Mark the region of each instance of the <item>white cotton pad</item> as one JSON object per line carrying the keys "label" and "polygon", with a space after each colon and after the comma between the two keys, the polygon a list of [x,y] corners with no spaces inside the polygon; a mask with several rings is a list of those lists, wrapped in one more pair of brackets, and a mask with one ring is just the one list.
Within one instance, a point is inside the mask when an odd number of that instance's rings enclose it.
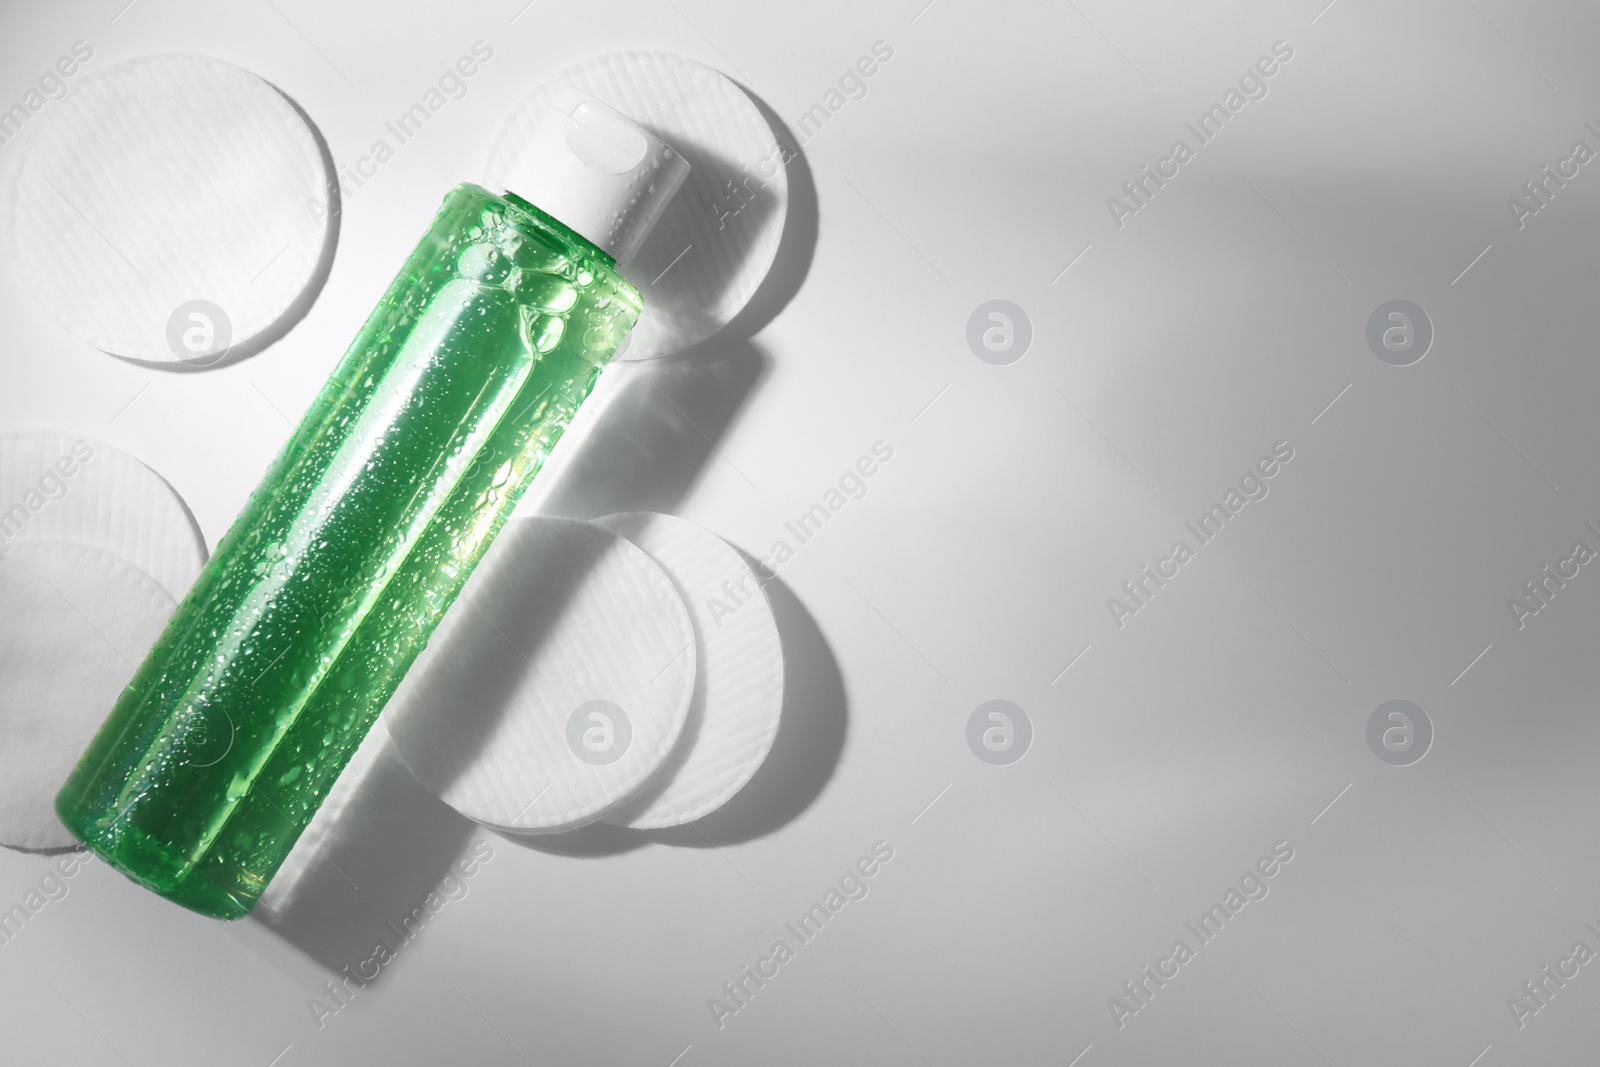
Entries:
{"label": "white cotton pad", "polygon": [[608,823],[642,829],[676,826],[701,818],[722,806],[750,780],[768,755],[778,730],[784,690],[784,665],[777,623],[756,575],[736,550],[704,528],[674,516],[638,512],[607,516],[596,523],[622,535],[646,551],[669,574],[691,610],[699,652],[695,692],[683,734],[671,756],[639,796],[605,818]]}
{"label": "white cotton pad", "polygon": [[391,737],[416,779],[462,814],[494,829],[541,834],[585,825],[619,807],[659,770],[682,731],[693,693],[697,658],[689,613],[671,580],[645,552],[615,533],[572,519],[537,517],[508,522],[384,713]]}
{"label": "white cotton pad", "polygon": [[499,191],[518,156],[528,147],[535,128],[561,88],[578,87],[648,128],[690,162],[690,174],[632,263],[622,272],[642,292],[645,309],[619,359],[640,360],[674,355],[721,329],[746,305],[770,270],[782,235],[789,197],[785,161],[794,149],[782,147],[754,101],[726,76],[695,61],[670,53],[633,51],[598,55],[554,74],[530,91],[509,115],[493,143],[485,171],[485,185]]}
{"label": "white cotton pad", "polygon": [[133,58],[89,75],[31,127],[10,200],[8,230],[22,276],[40,304],[72,333],[105,351],[140,360],[208,365],[275,324],[313,284],[329,234],[328,171],[312,129],[283,95],[258,76],[218,60],[196,55],[166,54]]}
{"label": "white cotton pad", "polygon": [[121,557],[158,582],[174,600],[181,600],[206,560],[206,547],[182,500],[162,478],[133,457],[109,445],[83,435],[59,430],[31,430],[0,433],[0,546],[33,541],[69,541]]}
{"label": "white cotton pad", "polygon": [[54,796],[175,609],[174,600],[149,576],[115,556],[81,545],[41,541],[13,543],[0,552],[0,675],[0,844],[23,849],[56,849],[77,843],[53,813]]}

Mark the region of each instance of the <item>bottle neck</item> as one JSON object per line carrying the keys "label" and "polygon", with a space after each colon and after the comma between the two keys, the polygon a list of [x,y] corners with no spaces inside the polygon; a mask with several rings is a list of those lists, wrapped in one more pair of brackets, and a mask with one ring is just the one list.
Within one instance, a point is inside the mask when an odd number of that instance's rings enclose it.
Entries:
{"label": "bottle neck", "polygon": [[616,260],[611,254],[534,204],[512,192],[504,191],[503,198],[522,212],[530,216],[532,224],[550,231],[556,236],[581,248],[612,270],[617,270]]}

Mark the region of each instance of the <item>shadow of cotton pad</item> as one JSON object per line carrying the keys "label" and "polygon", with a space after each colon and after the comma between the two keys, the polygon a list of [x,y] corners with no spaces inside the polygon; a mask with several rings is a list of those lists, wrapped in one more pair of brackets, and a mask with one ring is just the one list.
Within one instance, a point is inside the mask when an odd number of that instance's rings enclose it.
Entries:
{"label": "shadow of cotton pad", "polygon": [[8,544],[0,561],[0,685],[0,844],[23,849],[57,849],[77,844],[52,810],[55,794],[159,634],[176,604],[151,577],[114,556],[84,546],[44,541]]}
{"label": "shadow of cotton pad", "polygon": [[642,829],[662,828],[691,822],[720,808],[750,780],[764,761],[777,734],[784,693],[784,667],[777,623],[755,574],[736,550],[707,530],[685,520],[667,515],[637,512],[607,516],[596,523],[621,534],[646,551],[672,578],[690,609],[698,650],[695,691],[682,737],[666,763],[639,796],[605,818],[608,823]]}
{"label": "shadow of cotton pad", "polygon": [[131,456],[107,444],[79,434],[57,430],[28,430],[0,433],[0,545],[34,541],[69,541],[121,557],[157,581],[174,600],[181,600],[206,560],[205,544],[181,498],[160,476]]}
{"label": "shadow of cotton pad", "polygon": [[753,100],[728,77],[695,61],[670,53],[631,51],[599,55],[558,72],[531,90],[508,116],[492,145],[483,180],[490,189],[502,190],[514,160],[528,147],[533,131],[560,90],[576,86],[642,124],[684,156],[691,166],[690,174],[631,264],[621,271],[642,293],[645,308],[618,359],[639,360],[675,355],[721,329],[747,304],[773,265],[788,209],[787,154]]}
{"label": "shadow of cotton pad", "polygon": [[38,302],[70,332],[107,352],[144,361],[208,366],[275,325],[314,283],[329,231],[328,212],[311,209],[326,200],[330,180],[314,133],[286,98],[260,77],[218,60],[194,55],[168,54],[135,58],[97,72],[80,82],[31,129],[9,202],[8,229],[21,274]]}
{"label": "shadow of cotton pad", "polygon": [[634,795],[663,765],[683,729],[694,688],[696,656],[689,612],[668,576],[645,552],[615,533],[578,520],[537,517],[509,521],[468,582],[384,713],[391,738],[416,779],[460,813],[491,828],[520,833],[545,833],[574,828],[604,816]]}

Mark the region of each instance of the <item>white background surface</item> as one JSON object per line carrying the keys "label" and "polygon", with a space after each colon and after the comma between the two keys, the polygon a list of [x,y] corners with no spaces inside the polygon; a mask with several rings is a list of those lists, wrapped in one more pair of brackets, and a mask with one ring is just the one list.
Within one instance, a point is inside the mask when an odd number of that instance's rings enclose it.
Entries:
{"label": "white background surface", "polygon": [[[478,38],[494,46],[494,61],[347,203],[332,277],[306,318],[274,347],[226,368],[182,375],[135,367],[91,350],[53,325],[0,265],[0,425],[75,428],[129,450],[174,482],[214,544],[455,180],[474,179],[505,110],[543,74],[594,52],[635,46],[679,51],[730,72],[792,122],[880,39],[895,55],[804,147],[818,202],[815,255],[793,301],[750,341],[726,340],[715,371],[660,379],[682,411],[644,410],[682,444],[673,455],[585,454],[597,480],[548,504],[576,514],[654,507],[699,521],[759,557],[879,439],[895,450],[868,486],[780,569],[790,628],[812,636],[802,713],[845,728],[812,801],[748,840],[560,856],[485,835],[494,857],[367,990],[319,1028],[306,1000],[322,976],[305,947],[253,920],[228,926],[185,913],[96,864],[0,951],[0,1053],[7,1062],[271,1064],[399,1063],[870,1064],[1537,1064],[1577,1062],[1599,1034],[1600,964],[1587,965],[1520,1031],[1506,1001],[1600,922],[1594,696],[1600,580],[1586,569],[1519,632],[1505,602],[1600,520],[1593,349],[1600,173],[1588,166],[1519,232],[1505,202],[1600,118],[1600,12],[1576,2],[1140,2],[738,5],[689,0],[579,4],[196,3],[10,4],[0,21],[0,101],[9,106],[77,38],[95,45],[94,66],[164,49],[213,54],[268,78],[310,113],[343,166]],[[1120,630],[1104,603],[1279,440],[1296,450],[1270,489]],[[1145,209],[1118,230],[1105,203],[1280,39],[1295,58]],[[1280,839],[1296,858],[1122,1030],[1106,1005]],[[879,839],[895,858],[720,1031],[706,1005]],[[1437,332],[1430,354],[1407,369],[1381,364],[1363,339],[1368,314],[1396,296],[1426,308]],[[1432,752],[1410,768],[1380,763],[1363,735],[1372,709],[1399,696],[1422,705],[1436,728]],[[1027,757],[1005,768],[979,762],[964,740],[969,713],[994,697],[1020,704],[1035,727]],[[1009,367],[980,363],[963,338],[972,309],[997,296],[1027,309],[1032,350]],[[455,855],[475,833],[422,805],[370,843],[380,856]],[[396,919],[421,901],[330,880],[328,906]],[[45,871],[40,858],[0,853],[0,906],[20,900]]]}

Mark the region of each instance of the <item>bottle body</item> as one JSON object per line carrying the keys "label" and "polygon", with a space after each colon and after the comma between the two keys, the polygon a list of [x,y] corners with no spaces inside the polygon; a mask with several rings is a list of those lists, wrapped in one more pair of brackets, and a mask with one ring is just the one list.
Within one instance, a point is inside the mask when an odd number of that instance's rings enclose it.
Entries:
{"label": "bottle body", "polygon": [[640,312],[639,296],[605,253],[526,202],[463,185],[448,194],[438,216],[186,596],[58,795],[57,814],[87,846],[138,883],[206,915],[234,919],[249,911],[433,631]]}

